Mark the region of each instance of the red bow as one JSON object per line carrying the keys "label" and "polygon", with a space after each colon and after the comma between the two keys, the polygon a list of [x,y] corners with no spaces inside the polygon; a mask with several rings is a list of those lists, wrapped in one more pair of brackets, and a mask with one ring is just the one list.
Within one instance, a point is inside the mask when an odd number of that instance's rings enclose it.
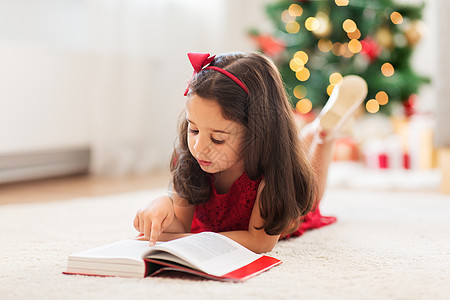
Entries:
{"label": "red bow", "polygon": [[237,84],[248,94],[248,90],[244,83],[236,77],[236,76],[225,70],[215,66],[207,66],[215,59],[215,55],[210,57],[208,53],[204,54],[200,53],[188,53],[188,57],[194,69],[193,75],[192,76],[185,91],[184,96],[186,96],[189,90],[190,83],[193,77],[203,69],[211,69],[219,72],[223,74],[231,79]]}
{"label": "red bow", "polygon": [[210,57],[210,53],[188,53],[188,57],[194,69],[194,73],[198,73],[199,72],[206,66],[214,60],[215,56],[215,55]]}
{"label": "red bow", "polygon": [[210,57],[210,53],[188,53],[188,57],[194,69],[194,71],[189,82],[184,94],[184,96],[186,96],[189,90],[189,86],[192,79],[195,75],[197,73],[198,73],[213,61],[215,57],[215,55]]}

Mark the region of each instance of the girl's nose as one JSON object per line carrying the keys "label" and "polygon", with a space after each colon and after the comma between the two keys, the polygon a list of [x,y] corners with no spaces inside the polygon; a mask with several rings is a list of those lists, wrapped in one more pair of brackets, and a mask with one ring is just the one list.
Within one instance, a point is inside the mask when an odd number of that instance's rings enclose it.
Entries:
{"label": "girl's nose", "polygon": [[194,145],[194,148],[197,152],[202,153],[208,153],[210,150],[210,142],[208,138],[204,137],[198,136]]}

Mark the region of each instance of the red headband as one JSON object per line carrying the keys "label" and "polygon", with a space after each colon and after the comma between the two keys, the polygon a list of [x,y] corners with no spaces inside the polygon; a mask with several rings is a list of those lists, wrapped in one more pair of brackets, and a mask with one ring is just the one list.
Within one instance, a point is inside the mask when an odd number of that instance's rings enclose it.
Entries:
{"label": "red headband", "polygon": [[188,57],[194,69],[193,75],[192,76],[185,91],[184,96],[186,96],[189,90],[190,81],[191,81],[195,74],[199,73],[202,69],[211,69],[219,72],[225,75],[231,79],[241,87],[247,94],[249,93],[247,88],[242,81],[239,80],[236,76],[225,70],[214,66],[207,66],[214,60],[215,56],[210,57],[210,53],[188,53]]}

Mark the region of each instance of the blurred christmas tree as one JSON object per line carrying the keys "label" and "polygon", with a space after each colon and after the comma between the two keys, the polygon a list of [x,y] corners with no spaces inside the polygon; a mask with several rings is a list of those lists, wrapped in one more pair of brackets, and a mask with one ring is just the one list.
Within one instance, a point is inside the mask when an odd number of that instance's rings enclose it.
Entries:
{"label": "blurred christmas tree", "polygon": [[367,81],[369,88],[366,109],[372,113],[382,110],[389,113],[394,103],[403,104],[407,115],[413,108],[413,98],[422,84],[428,82],[428,79],[415,73],[410,64],[413,49],[423,34],[422,11],[424,6],[397,5],[391,0],[317,0],[289,1],[283,0],[267,5],[267,13],[275,25],[276,31],[271,34],[261,34],[255,30],[251,33],[263,53],[273,58],[279,69],[286,84],[292,103],[300,113],[307,113],[313,108],[320,108],[325,104],[334,87],[345,75],[352,74],[360,75]]}

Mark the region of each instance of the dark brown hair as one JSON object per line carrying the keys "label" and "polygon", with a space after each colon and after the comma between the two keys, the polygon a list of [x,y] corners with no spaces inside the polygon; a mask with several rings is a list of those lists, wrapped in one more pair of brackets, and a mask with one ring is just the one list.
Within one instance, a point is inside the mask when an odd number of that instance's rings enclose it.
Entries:
{"label": "dark brown hair", "polygon": [[[268,235],[276,235],[297,228],[301,218],[313,208],[315,199],[316,185],[311,165],[307,160],[302,148],[296,127],[293,120],[293,114],[279,73],[274,64],[262,55],[254,53],[227,53],[216,57],[211,64],[226,70],[239,78],[248,87],[248,94],[230,78],[214,70],[202,70],[192,79],[188,96],[194,94],[207,99],[212,99],[220,105],[224,118],[240,123],[245,129],[244,143],[241,147],[245,171],[251,180],[263,177],[265,184],[260,196],[260,211],[264,224],[260,229],[264,229]],[[210,175],[202,170],[188,149],[187,136],[188,124],[183,114],[179,126],[179,140],[173,154],[171,168],[174,188],[180,196],[192,204],[204,203],[210,199],[211,187]]]}

